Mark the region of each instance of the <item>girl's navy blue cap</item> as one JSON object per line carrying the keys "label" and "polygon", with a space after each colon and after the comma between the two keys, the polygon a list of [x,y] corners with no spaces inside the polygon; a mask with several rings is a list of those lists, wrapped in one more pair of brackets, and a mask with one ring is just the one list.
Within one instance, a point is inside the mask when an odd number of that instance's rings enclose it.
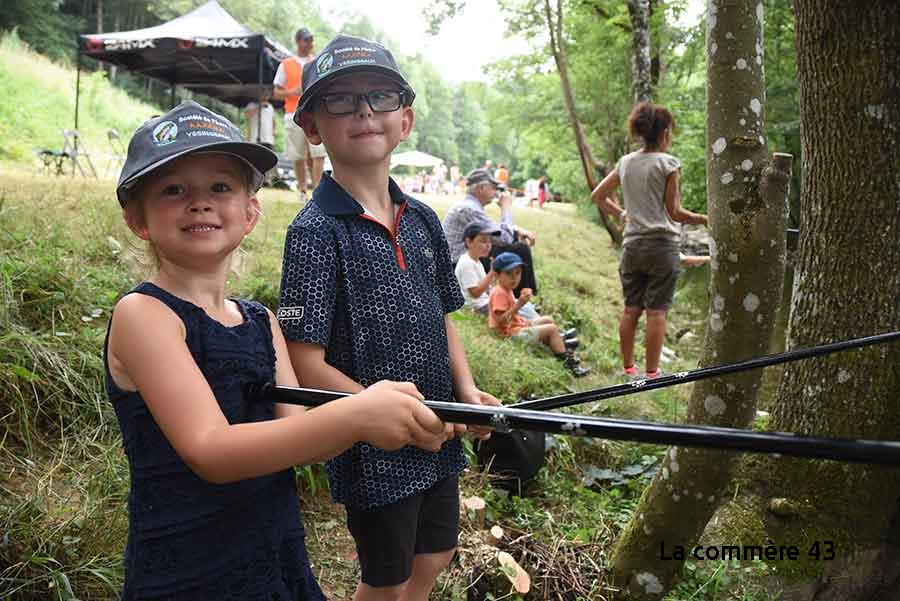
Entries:
{"label": "girl's navy blue cap", "polygon": [[246,162],[252,169],[254,178],[253,189],[258,189],[264,178],[264,174],[277,164],[278,156],[266,147],[246,141],[241,131],[226,118],[192,101],[185,101],[165,114],[148,120],[137,129],[130,140],[125,163],[121,172],[116,191],[120,205],[124,207],[136,183],[167,163],[189,154],[200,152],[213,152],[231,155]]}
{"label": "girl's navy blue cap", "polygon": [[328,83],[346,75],[358,72],[369,72],[383,75],[397,82],[401,87],[405,95],[405,106],[411,106],[415,97],[415,92],[400,72],[399,67],[391,52],[381,44],[362,38],[345,35],[337,35],[322,51],[315,59],[308,62],[303,66],[302,83],[303,90],[297,109],[294,114],[294,121],[300,126],[300,116],[306,110],[312,110],[310,103]]}

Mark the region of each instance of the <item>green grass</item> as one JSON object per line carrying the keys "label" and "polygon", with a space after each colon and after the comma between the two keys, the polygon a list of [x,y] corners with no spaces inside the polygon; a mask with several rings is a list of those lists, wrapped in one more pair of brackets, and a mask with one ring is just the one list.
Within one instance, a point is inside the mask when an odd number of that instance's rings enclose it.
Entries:
{"label": "green grass", "polygon": [[[119,559],[126,535],[127,465],[121,452],[116,422],[102,386],[102,345],[107,321],[116,299],[143,276],[132,235],[123,224],[111,182],[35,176],[14,168],[0,178],[0,288],[4,300],[0,336],[0,469],[5,475],[0,520],[12,543],[0,546],[0,564],[12,566],[0,575],[0,591],[15,591],[15,599],[42,599],[49,587],[64,600],[68,586],[82,599],[110,599],[121,578]],[[584,360],[596,369],[590,377],[576,382],[549,353],[539,348],[497,338],[487,329],[484,318],[461,312],[454,315],[478,384],[502,399],[512,401],[529,394],[546,395],[618,382],[615,324],[621,306],[615,272],[616,256],[599,227],[581,220],[569,206],[553,205],[547,210],[517,209],[516,220],[539,233],[536,270],[542,287],[541,306],[562,322],[580,327]],[[494,510],[520,526],[541,530],[542,516],[556,514],[566,536],[574,540],[594,535],[598,521],[617,525],[603,532],[616,533],[640,494],[640,485],[605,490],[580,487],[582,466],[621,467],[650,450],[635,445],[563,439],[541,479],[540,496],[524,502],[492,498]],[[263,190],[264,219],[244,244],[240,277],[232,278],[232,292],[276,305],[284,231],[298,208],[291,193]],[[624,416],[677,418],[687,392],[670,389],[576,409]],[[317,499],[324,495],[320,467],[300,471],[300,486]],[[673,313],[673,327],[697,318],[703,308],[686,307]],[[453,199],[429,199],[442,216]],[[678,360],[679,367],[690,367],[695,348]]]}
{"label": "green grass", "polygon": [[[0,36],[0,86],[4,91],[0,98],[0,161],[37,164],[33,152],[41,148],[60,150],[63,144],[62,129],[74,129],[76,84],[74,70],[59,65],[31,50],[13,34]],[[79,129],[85,150],[92,154],[92,162],[99,171],[105,171],[106,158],[111,152],[107,138],[107,129],[114,128],[126,136],[151,115],[161,112],[158,108],[135,100],[122,91],[109,85],[102,71],[91,75],[82,74],[79,102]]]}
{"label": "green grass", "polygon": [[[0,132],[5,138],[0,157],[0,528],[0,600],[111,600],[121,585],[121,554],[126,540],[128,473],[115,418],[104,392],[102,350],[106,324],[116,299],[146,275],[134,239],[123,223],[111,181],[36,175],[31,148],[57,145],[60,128],[69,126],[74,86],[72,73],[25,49],[14,37],[0,39],[0,79],[10,93],[0,100]],[[493,336],[483,318],[462,312],[453,315],[478,384],[508,403],[531,394],[543,396],[619,383],[617,322],[622,306],[616,268],[618,258],[604,231],[573,205],[549,204],[545,210],[515,208],[516,222],[536,232],[535,265],[541,288],[540,307],[560,323],[579,327],[584,361],[595,369],[589,377],[575,381],[546,350]],[[463,494],[486,497],[492,522],[526,531],[545,545],[595,543],[608,552],[634,508],[647,481],[642,475],[584,485],[587,470],[621,470],[655,463],[661,448],[627,443],[558,437],[530,498],[508,498],[490,488],[484,475],[472,471],[463,478]],[[297,470],[308,526],[310,552],[324,587],[339,599],[354,587],[356,566],[340,509],[330,503],[320,466]],[[264,218],[243,245],[239,273],[230,283],[231,292],[277,306],[284,233],[298,208],[294,194],[266,189],[262,194]],[[666,370],[693,369],[699,354],[706,303],[706,269],[690,270],[682,279],[671,316],[671,333],[690,327],[697,337],[667,344],[679,354]],[[126,131],[156,109],[131,101],[100,79],[90,82],[82,113],[86,140],[99,139],[110,126]],[[585,413],[681,422],[689,390],[681,386],[573,408]],[[741,568],[728,568],[710,576],[693,568],[672,599],[717,599],[704,591],[725,589],[724,574],[739,574],[737,590],[750,590]],[[461,599],[462,565],[457,565],[442,581],[437,599]],[[455,198],[427,198],[441,217]]]}

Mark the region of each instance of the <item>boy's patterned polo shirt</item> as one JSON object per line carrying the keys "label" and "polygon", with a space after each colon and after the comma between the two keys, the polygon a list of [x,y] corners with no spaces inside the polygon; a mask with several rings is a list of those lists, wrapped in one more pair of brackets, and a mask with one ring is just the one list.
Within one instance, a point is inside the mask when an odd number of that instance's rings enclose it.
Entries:
{"label": "boy's patterned polo shirt", "polygon": [[[297,214],[286,235],[278,319],[287,339],[324,346],[326,362],[365,387],[384,379],[413,382],[428,400],[453,401],[452,379],[444,316],[464,305],[451,263],[447,243],[434,210],[406,195],[390,180],[389,195],[398,207],[394,235],[384,226],[364,213],[363,207],[326,173],[314,192],[312,200]],[[333,495],[337,501],[362,509],[386,505],[427,489],[448,475],[459,473],[466,465],[458,438],[447,442],[437,454],[409,446],[391,453],[361,442],[326,464]]]}

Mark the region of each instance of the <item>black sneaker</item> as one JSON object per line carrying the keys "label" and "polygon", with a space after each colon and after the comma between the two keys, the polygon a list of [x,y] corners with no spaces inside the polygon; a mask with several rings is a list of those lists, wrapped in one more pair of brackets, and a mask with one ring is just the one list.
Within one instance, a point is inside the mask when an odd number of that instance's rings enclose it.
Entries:
{"label": "black sneaker", "polygon": [[570,328],[566,330],[561,332],[561,337],[564,339],[573,338],[577,336],[577,332],[576,328]]}
{"label": "black sneaker", "polygon": [[579,365],[576,365],[569,368],[570,371],[575,378],[579,378],[588,375],[591,371],[591,367],[583,367]]}
{"label": "black sneaker", "polygon": [[578,338],[572,337],[574,338],[568,338],[563,340],[565,348],[573,351],[579,347],[580,343]]}
{"label": "black sneaker", "polygon": [[563,363],[564,367],[570,370],[580,365],[581,359],[573,351],[569,350],[566,353]]}

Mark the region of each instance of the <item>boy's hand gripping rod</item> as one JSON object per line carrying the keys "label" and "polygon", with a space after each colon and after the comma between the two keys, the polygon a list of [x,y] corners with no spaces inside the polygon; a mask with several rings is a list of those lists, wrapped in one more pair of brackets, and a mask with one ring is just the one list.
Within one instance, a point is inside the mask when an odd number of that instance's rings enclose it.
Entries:
{"label": "boy's hand gripping rod", "polygon": [[[896,466],[900,466],[900,442],[889,441],[810,437],[787,433],[769,433],[722,427],[670,424],[556,413],[524,409],[515,406],[495,407],[426,400],[425,404],[445,422],[489,426],[501,431],[517,428],[550,433],[659,444],[698,447]],[[889,341],[900,337],[900,332],[886,334],[765,357],[739,363],[698,370],[681,377],[660,378],[665,386],[806,357]],[[314,407],[350,395],[346,393],[304,388],[295,388],[266,384],[250,391],[250,396],[262,400]],[[637,391],[631,384],[596,390],[594,394],[604,390],[602,398],[626,394]],[[662,387],[648,380],[643,390]],[[564,395],[543,400],[570,398],[576,395]],[[588,401],[580,396],[578,402]],[[575,394],[588,395],[591,391]]]}

